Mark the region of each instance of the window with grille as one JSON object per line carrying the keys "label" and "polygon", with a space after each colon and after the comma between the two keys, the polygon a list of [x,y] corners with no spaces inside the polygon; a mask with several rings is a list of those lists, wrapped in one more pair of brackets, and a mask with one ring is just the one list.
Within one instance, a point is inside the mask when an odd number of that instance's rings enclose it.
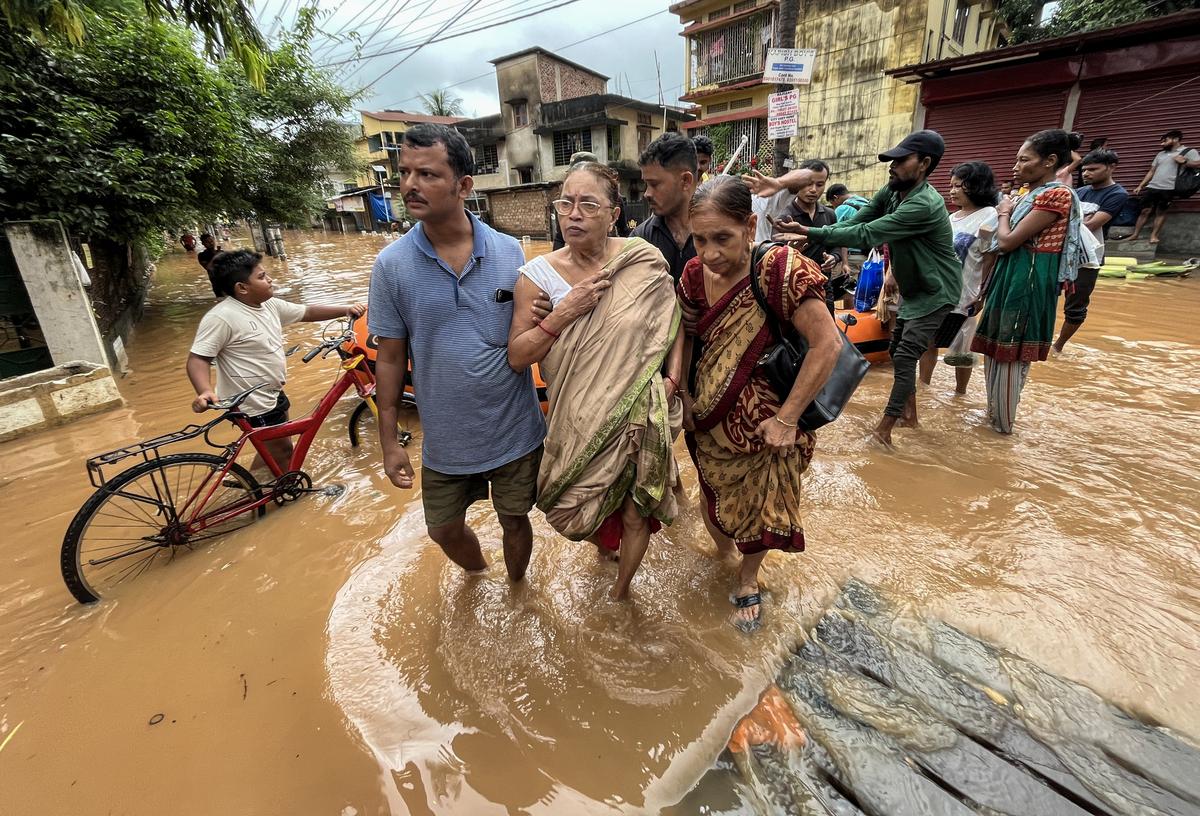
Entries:
{"label": "window with grille", "polygon": [[757,5],[757,0],[743,0],[737,3],[733,7],[733,13],[736,14],[752,9]]}
{"label": "window with grille", "polygon": [[644,113],[637,113],[637,121],[638,125],[648,126],[652,124],[652,122],[650,114]]}
{"label": "window with grille", "polygon": [[733,83],[762,75],[767,50],[775,39],[774,16],[769,8],[756,11],[720,27],[699,32],[688,37],[689,91],[709,85]]}
{"label": "window with grille", "polygon": [[556,166],[564,166],[568,165],[572,154],[579,151],[592,151],[591,129],[580,129],[578,130],[561,131],[554,133],[554,160]]}
{"label": "window with grille", "polygon": [[486,145],[475,148],[475,175],[483,175],[497,172],[498,166],[498,153],[496,145]]}
{"label": "window with grille", "polygon": [[958,0],[955,11],[953,30],[952,36],[954,41],[961,45],[965,43],[966,34],[970,15],[970,5],[962,0]]}
{"label": "window with grille", "polygon": [[726,7],[712,12],[708,14],[708,22],[726,17],[730,15],[730,7]]}
{"label": "window with grille", "polygon": [[751,97],[744,98],[730,101],[729,106],[730,110],[742,109],[751,107],[753,103],[753,98]]}
{"label": "window with grille", "polygon": [[652,131],[648,128],[638,128],[638,148],[639,154],[645,151],[649,146],[652,140]]}
{"label": "window with grille", "polygon": [[607,126],[607,155],[608,161],[619,161],[621,158],[621,126]]}
{"label": "window with grille", "polygon": [[712,104],[707,106],[707,115],[712,115],[728,111],[730,105],[726,102]]}
{"label": "window with grille", "polygon": [[527,102],[520,100],[509,103],[512,110],[513,123],[514,129],[529,125],[528,107]]}

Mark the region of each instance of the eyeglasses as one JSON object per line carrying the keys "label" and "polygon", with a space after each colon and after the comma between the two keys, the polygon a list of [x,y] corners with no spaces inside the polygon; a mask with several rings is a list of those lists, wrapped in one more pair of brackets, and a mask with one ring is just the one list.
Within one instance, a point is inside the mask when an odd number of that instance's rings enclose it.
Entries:
{"label": "eyeglasses", "polygon": [[564,199],[559,199],[551,202],[556,212],[561,216],[569,216],[577,206],[585,217],[594,217],[600,213],[605,206],[597,202],[589,201],[581,201],[575,202]]}

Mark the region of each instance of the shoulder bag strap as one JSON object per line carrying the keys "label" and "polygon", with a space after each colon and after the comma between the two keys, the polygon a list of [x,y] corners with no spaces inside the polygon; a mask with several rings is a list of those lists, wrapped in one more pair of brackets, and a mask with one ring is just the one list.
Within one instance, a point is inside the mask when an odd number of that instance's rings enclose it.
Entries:
{"label": "shoulder bag strap", "polygon": [[776,338],[782,343],[792,346],[796,333],[790,325],[785,326],[783,322],[770,306],[763,291],[759,278],[759,267],[763,258],[772,248],[787,245],[780,242],[770,241],[764,241],[757,245],[753,251],[750,263],[750,284],[753,295],[760,308],[764,313],[769,327]]}
{"label": "shoulder bag strap", "polygon": [[767,321],[776,337],[782,337],[778,317],[770,307],[763,292],[759,278],[759,266],[766,253],[773,247],[781,245],[776,242],[766,241],[760,243],[753,249],[750,263],[749,276],[751,289],[754,297],[760,308],[764,313]]}

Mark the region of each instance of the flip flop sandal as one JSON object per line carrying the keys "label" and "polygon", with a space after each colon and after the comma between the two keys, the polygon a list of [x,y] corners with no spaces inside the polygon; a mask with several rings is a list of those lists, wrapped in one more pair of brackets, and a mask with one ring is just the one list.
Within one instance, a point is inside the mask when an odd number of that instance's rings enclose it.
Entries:
{"label": "flip flop sandal", "polygon": [[750,621],[736,619],[733,623],[734,627],[746,634],[753,633],[761,627],[762,622],[761,595],[758,591],[744,596],[732,597],[733,605],[739,609],[745,609],[756,606],[760,607],[758,616]]}

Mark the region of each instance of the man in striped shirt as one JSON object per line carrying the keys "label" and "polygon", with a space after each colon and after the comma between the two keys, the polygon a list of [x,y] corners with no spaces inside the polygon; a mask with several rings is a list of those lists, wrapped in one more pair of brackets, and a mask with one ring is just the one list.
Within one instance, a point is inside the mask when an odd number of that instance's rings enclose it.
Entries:
{"label": "man in striped shirt", "polygon": [[396,488],[413,488],[415,471],[396,437],[397,413],[409,358],[413,362],[414,393],[422,423],[422,496],[429,535],[457,565],[471,572],[487,568],[478,538],[464,519],[469,505],[490,495],[502,528],[505,563],[511,580],[523,578],[532,550],[532,529],[527,516],[533,505],[545,427],[530,371],[514,372],[507,362],[507,338],[513,310],[512,293],[524,255],[519,242],[492,229],[464,209],[472,188],[473,157],[465,140],[459,132],[441,125],[419,125],[407,131],[400,157],[401,189],[407,209],[419,224],[379,253],[372,273],[368,317],[369,332],[378,336],[377,396],[385,471]]}

